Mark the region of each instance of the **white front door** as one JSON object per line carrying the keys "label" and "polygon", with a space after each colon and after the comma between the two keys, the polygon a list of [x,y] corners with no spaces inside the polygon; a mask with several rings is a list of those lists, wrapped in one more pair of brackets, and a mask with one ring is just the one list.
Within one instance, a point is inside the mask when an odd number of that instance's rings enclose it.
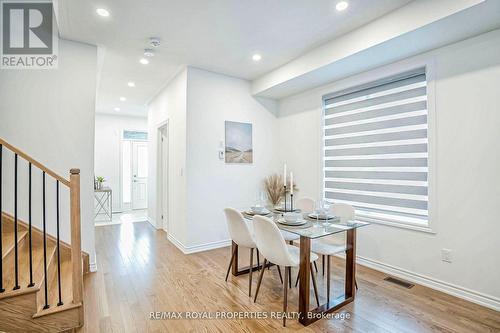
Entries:
{"label": "white front door", "polygon": [[132,141],[132,209],[143,209],[147,208],[147,189],[148,167],[148,146],[147,142],[136,141]]}

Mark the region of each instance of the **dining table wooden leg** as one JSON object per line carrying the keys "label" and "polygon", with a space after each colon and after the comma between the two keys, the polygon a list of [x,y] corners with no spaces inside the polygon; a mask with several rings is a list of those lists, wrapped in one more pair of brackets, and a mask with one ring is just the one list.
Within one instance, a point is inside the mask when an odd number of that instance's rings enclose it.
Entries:
{"label": "dining table wooden leg", "polygon": [[308,321],[308,317],[310,297],[310,257],[311,251],[310,242],[310,238],[302,236],[300,238],[300,257],[299,298],[299,320],[302,324],[307,325]]}
{"label": "dining table wooden leg", "polygon": [[232,249],[233,255],[235,258],[232,262],[232,267],[231,271],[234,276],[237,276],[238,274],[238,246],[233,240],[232,242]]}
{"label": "dining table wooden leg", "polygon": [[354,299],[356,292],[355,286],[356,254],[356,229],[351,229],[347,231],[347,247],[346,260],[345,283],[345,297]]}
{"label": "dining table wooden leg", "polygon": [[[356,292],[356,228],[346,230],[347,234],[347,242],[345,280],[345,286],[344,295],[331,299],[329,291],[326,304],[318,305],[318,308],[310,309],[310,279],[313,279],[314,292],[318,302],[316,279],[310,258],[310,253],[311,249],[310,238],[303,236],[300,237],[300,253],[299,276],[299,302],[298,306],[299,318],[300,323],[307,326],[324,317],[323,314],[332,313],[342,308],[355,300]],[[330,258],[327,258],[329,264],[325,263],[325,267],[328,273],[328,281],[330,281]]]}
{"label": "dining table wooden leg", "polygon": [[253,253],[254,249],[252,247],[250,250],[250,262],[249,279],[249,297],[251,297],[252,282],[253,264]]}
{"label": "dining table wooden leg", "polygon": [[317,305],[319,308],[320,304],[319,301],[318,290],[317,286],[316,279],[312,266],[312,264],[310,264],[310,270],[311,278],[313,283],[313,287],[316,300]]}

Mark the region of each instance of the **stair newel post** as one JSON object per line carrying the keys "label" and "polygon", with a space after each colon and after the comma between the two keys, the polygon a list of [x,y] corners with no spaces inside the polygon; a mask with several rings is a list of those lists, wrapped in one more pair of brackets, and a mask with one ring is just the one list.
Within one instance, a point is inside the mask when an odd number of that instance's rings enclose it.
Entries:
{"label": "stair newel post", "polygon": [[[3,145],[0,144],[0,254],[3,253],[2,234],[3,215],[2,204],[2,171]],[[3,287],[3,257],[4,256],[0,255],[0,293],[4,292],[5,290]]]}
{"label": "stair newel post", "polygon": [[[71,247],[72,269],[72,280],[73,304],[83,303],[83,267],[81,251],[81,225],[80,202],[80,169],[70,169],[70,204],[71,226]],[[83,308],[82,306],[82,311],[81,315],[83,316]],[[80,319],[83,323],[83,317]]]}

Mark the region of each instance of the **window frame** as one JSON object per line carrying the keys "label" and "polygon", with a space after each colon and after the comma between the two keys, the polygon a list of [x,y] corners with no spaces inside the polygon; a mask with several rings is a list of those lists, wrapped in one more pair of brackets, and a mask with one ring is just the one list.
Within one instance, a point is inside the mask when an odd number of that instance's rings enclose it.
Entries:
{"label": "window frame", "polygon": [[428,144],[428,220],[426,225],[416,224],[410,222],[387,218],[377,218],[361,214],[356,214],[356,219],[371,223],[435,234],[436,232],[436,220],[437,206],[436,193],[437,189],[436,182],[437,161],[436,156],[436,126],[437,122],[436,115],[435,60],[432,56],[415,60],[404,61],[379,68],[344,79],[335,84],[335,89],[323,95],[321,103],[320,130],[319,141],[320,139],[320,164],[319,169],[320,193],[320,197],[325,199],[325,155],[324,151],[325,147],[324,137],[325,107],[325,97],[329,96],[361,86],[371,84],[421,68],[425,68],[426,79],[427,83],[427,106],[428,116],[427,120],[428,130],[427,134]]}

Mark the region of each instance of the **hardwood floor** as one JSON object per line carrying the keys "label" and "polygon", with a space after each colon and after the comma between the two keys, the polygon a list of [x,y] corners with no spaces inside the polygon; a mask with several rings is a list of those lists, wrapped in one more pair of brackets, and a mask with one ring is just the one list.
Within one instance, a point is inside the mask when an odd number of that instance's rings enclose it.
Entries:
{"label": "hardwood floor", "polygon": [[[228,282],[223,282],[230,257],[230,247],[185,256],[166,239],[166,232],[154,230],[148,222],[108,226],[96,228],[96,239],[98,272],[85,275],[85,325],[82,331],[95,333],[100,332],[269,332],[282,328],[282,319],[270,317],[270,311],[282,312],[283,292],[275,266],[265,273],[257,303],[248,297],[248,276],[229,277]],[[358,265],[357,278],[359,289],[356,300],[341,311],[348,319],[322,319],[307,327],[302,326],[296,319],[288,319],[285,331],[311,332],[500,332],[500,313],[418,285],[409,290],[382,280],[387,275]],[[199,312],[236,311],[265,312],[270,318],[264,319],[208,319],[188,320],[184,319],[152,320],[148,317],[152,311]],[[343,289],[343,261],[335,257],[332,261],[332,294],[339,296]],[[293,287],[288,293],[288,311],[297,311],[298,289]],[[324,302],[326,287],[319,260],[318,286],[322,303]],[[240,260],[245,266],[249,256],[247,250],[241,249]],[[292,280],[296,277],[297,271],[293,269]]]}

